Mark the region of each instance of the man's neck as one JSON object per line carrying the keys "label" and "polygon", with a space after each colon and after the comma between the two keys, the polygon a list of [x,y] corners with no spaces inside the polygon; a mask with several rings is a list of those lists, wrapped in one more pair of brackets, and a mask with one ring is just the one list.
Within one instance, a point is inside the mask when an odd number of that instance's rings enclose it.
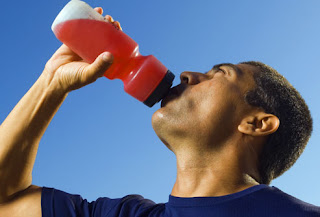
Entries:
{"label": "man's neck", "polygon": [[227,150],[217,155],[210,155],[210,154],[198,156],[194,154],[181,154],[177,155],[177,178],[174,186],[172,190],[171,195],[179,197],[213,197],[226,195],[238,192],[253,186],[260,184],[253,178],[254,174],[245,167],[248,162],[244,162],[236,156],[230,155],[231,150]]}

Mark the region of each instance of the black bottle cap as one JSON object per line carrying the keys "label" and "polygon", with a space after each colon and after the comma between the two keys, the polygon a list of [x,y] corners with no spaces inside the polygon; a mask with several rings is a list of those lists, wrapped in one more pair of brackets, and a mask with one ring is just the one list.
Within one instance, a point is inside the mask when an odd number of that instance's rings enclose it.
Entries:
{"label": "black bottle cap", "polygon": [[169,69],[166,74],[162,80],[156,88],[150,95],[143,103],[148,106],[151,107],[156,103],[160,101],[168,92],[171,86],[175,76]]}

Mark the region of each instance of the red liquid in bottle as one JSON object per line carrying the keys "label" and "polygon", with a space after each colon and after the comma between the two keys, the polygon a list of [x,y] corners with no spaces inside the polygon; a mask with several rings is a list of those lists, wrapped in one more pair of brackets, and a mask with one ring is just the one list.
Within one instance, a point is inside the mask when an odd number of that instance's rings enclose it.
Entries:
{"label": "red liquid in bottle", "polygon": [[[92,63],[98,55],[105,51],[111,52],[114,56],[114,61],[112,65],[105,73],[105,77],[112,79],[118,78],[123,81],[125,91],[140,101],[145,102],[155,90],[166,75],[168,70],[165,66],[152,55],[147,56],[143,56],[139,53],[138,44],[132,39],[121,31],[116,28],[113,24],[103,21],[84,19],[73,19],[57,24],[54,29],[55,36],[87,62]],[[170,85],[166,84],[166,89],[169,89]],[[149,106],[151,106],[156,102],[152,102]],[[171,73],[172,82],[173,78]]]}

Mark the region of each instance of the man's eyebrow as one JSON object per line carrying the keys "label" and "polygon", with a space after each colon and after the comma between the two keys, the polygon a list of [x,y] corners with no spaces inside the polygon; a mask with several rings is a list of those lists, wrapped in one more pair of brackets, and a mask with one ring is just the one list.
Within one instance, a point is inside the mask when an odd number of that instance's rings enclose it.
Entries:
{"label": "man's eyebrow", "polygon": [[225,66],[231,67],[235,72],[236,70],[237,75],[239,75],[243,74],[242,70],[238,67],[235,65],[231,63],[222,63],[220,64],[214,65],[212,68],[212,70],[218,70],[220,67]]}

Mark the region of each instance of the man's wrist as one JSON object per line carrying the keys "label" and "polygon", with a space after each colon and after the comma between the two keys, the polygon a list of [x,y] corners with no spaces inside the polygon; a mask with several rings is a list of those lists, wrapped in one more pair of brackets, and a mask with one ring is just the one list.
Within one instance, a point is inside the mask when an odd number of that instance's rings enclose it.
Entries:
{"label": "man's wrist", "polygon": [[55,98],[65,98],[68,94],[71,91],[69,91],[65,88],[51,75],[44,70],[40,77],[39,78],[39,82],[40,82],[43,89],[49,95]]}

